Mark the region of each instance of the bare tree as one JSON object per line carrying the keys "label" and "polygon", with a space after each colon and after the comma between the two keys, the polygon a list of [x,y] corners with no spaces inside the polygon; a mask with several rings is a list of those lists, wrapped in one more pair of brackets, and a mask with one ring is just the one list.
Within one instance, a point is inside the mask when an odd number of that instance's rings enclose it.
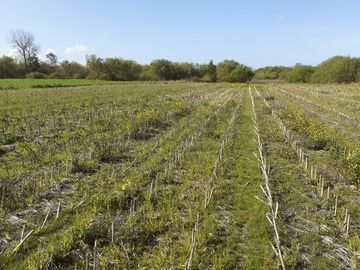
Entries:
{"label": "bare tree", "polygon": [[22,59],[24,64],[25,72],[27,72],[32,61],[37,59],[37,55],[40,49],[40,47],[35,43],[35,39],[33,35],[29,32],[27,32],[21,29],[17,29],[10,32],[10,43],[17,52]]}

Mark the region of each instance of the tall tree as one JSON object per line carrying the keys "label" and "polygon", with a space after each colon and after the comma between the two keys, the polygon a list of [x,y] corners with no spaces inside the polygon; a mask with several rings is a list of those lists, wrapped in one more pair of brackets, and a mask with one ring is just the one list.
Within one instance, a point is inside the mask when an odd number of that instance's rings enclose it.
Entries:
{"label": "tall tree", "polygon": [[38,58],[37,57],[38,51],[39,53],[40,47],[35,43],[35,39],[33,35],[29,32],[27,32],[21,29],[17,29],[15,30],[10,32],[10,43],[17,52],[22,59],[23,60],[24,68],[25,72],[28,72],[30,67],[34,66],[34,62],[36,62]]}
{"label": "tall tree", "polygon": [[150,66],[150,70],[153,75],[153,78],[159,80],[175,80],[176,78],[176,74],[175,70],[174,65],[171,61],[164,59],[159,59],[151,62]]}
{"label": "tall tree", "polygon": [[52,52],[48,52],[50,53],[46,54],[46,58],[49,65],[53,67],[56,67],[58,63],[58,59],[56,55]]}
{"label": "tall tree", "polygon": [[310,82],[312,76],[315,70],[315,68],[311,66],[303,65],[296,65],[295,67],[290,69],[289,71],[285,72],[281,75],[284,80],[285,78],[285,81],[293,83],[300,82],[304,83],[309,82]]}
{"label": "tall tree", "polygon": [[312,77],[312,82],[319,83],[349,83],[354,82],[358,79],[360,72],[360,59],[358,58],[339,56],[335,56],[325,61],[318,66],[315,71]]}
{"label": "tall tree", "polygon": [[104,75],[105,77],[104,70],[104,60],[101,58],[100,58],[93,54],[94,55],[90,55],[86,56],[86,66],[89,71],[89,77],[93,79],[103,79]]}
{"label": "tall tree", "polygon": [[206,74],[208,75],[211,82],[216,82],[217,78],[217,74],[216,67],[213,62],[213,60],[210,60],[210,61],[207,67],[207,70]]}
{"label": "tall tree", "polygon": [[251,80],[254,75],[252,69],[244,65],[240,64],[234,60],[225,60],[222,62],[217,64],[217,77],[220,82],[245,82]]}
{"label": "tall tree", "polygon": [[0,78],[15,78],[18,74],[18,65],[14,60],[13,58],[6,56],[4,56],[0,58]]}

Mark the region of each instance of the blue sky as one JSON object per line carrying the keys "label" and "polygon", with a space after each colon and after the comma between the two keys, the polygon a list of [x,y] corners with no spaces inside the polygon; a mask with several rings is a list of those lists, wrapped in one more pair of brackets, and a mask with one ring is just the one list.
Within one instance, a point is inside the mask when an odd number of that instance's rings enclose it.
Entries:
{"label": "blue sky", "polygon": [[226,59],[234,59],[255,68],[268,65],[292,65],[299,63],[315,65],[334,55],[343,55],[360,56],[360,1],[316,0],[289,1],[279,0],[238,1],[232,0],[125,0],[86,0],[0,0],[1,13],[0,20],[0,55],[11,55],[11,48],[8,43],[8,37],[11,29],[21,28],[34,34],[37,41],[41,46],[43,55],[50,50],[55,51],[61,60],[66,59],[84,62],[86,54],[95,54],[102,57],[116,56],[135,60],[141,63],[148,63],[157,58],[164,58],[175,61],[206,62],[212,59],[216,62]]}

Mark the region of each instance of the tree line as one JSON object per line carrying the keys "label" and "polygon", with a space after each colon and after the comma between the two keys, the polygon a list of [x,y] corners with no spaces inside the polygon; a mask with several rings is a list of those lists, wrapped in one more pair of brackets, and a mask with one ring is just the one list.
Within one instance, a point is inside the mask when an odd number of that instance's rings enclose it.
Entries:
{"label": "tree line", "polygon": [[274,66],[266,67],[255,70],[254,80],[280,80],[292,83],[347,83],[360,82],[360,58],[340,56],[335,56],[323,62],[317,66],[313,66],[297,64],[293,67]]}
{"label": "tree line", "polygon": [[142,65],[132,60],[127,60],[120,58],[107,58],[103,59],[94,55],[86,56],[86,64],[83,65],[75,61],[71,61],[65,60],[59,63],[55,54],[48,53],[45,61],[36,60],[28,63],[26,68],[23,62],[11,57],[7,56],[0,57],[0,78],[22,78],[41,79],[45,78],[64,79],[95,79],[119,81],[145,80],[149,81],[170,80],[183,80],[207,82],[245,82],[251,80],[254,75],[252,69],[233,60],[226,60],[216,65],[211,61],[207,64],[198,64],[186,62],[179,63],[170,61],[165,59],[157,59],[146,65]]}
{"label": "tree line", "polygon": [[0,58],[0,78],[30,78],[39,79],[43,78],[74,79],[83,79],[81,78],[108,80],[120,81],[143,80],[187,80],[207,82],[245,82],[251,80],[254,75],[252,69],[233,60],[226,60],[216,65],[211,61],[207,64],[200,64],[185,62],[182,63],[174,62],[164,59],[157,59],[146,65],[142,65],[134,61],[120,58],[101,58],[94,55],[86,56],[86,64],[83,65],[75,61],[69,61],[65,60],[59,63],[57,56],[51,52],[46,55],[46,60],[41,61],[38,56],[41,48],[36,44],[34,36],[30,33],[20,29],[10,32],[10,43],[17,53],[17,57],[13,58],[8,56],[4,56]]}
{"label": "tree line", "polygon": [[153,60],[150,64],[142,65],[132,60],[128,60],[113,57],[104,59],[93,55],[86,56],[86,64],[83,65],[75,61],[58,61],[58,57],[52,52],[48,53],[43,61],[39,59],[40,46],[35,42],[35,38],[31,33],[18,29],[10,33],[9,42],[17,54],[17,57],[4,56],[0,58],[0,78],[30,78],[37,79],[46,78],[69,79],[84,79],[82,78],[120,81],[143,80],[151,81],[164,80],[184,80],[206,82],[244,82],[252,80],[258,81],[279,80],[294,83],[298,82],[305,83],[343,83],[360,82],[360,58],[337,56],[331,58],[316,66],[297,64],[293,67],[275,66],[263,67],[254,71],[249,67],[234,60],[225,60],[215,65],[212,60],[207,64],[200,64],[185,62],[180,63],[162,59]]}

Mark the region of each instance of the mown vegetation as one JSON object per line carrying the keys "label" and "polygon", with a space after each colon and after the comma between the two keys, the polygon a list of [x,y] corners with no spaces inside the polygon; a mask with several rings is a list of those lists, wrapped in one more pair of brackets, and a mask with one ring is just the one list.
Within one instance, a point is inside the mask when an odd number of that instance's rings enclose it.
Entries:
{"label": "mown vegetation", "polygon": [[0,255],[0,269],[260,269],[356,269],[359,265],[360,239],[359,232],[358,187],[360,160],[356,120],[360,116],[354,105],[359,96],[354,87],[319,87],[314,85],[311,92],[303,85],[288,84],[249,86],[238,84],[159,83],[135,83],[64,88],[60,91],[52,88],[4,90],[0,92]]}
{"label": "mown vegetation", "polygon": [[107,84],[114,84],[114,82],[104,81],[99,80],[81,79],[0,79],[0,89],[8,89],[31,88],[49,88],[60,87],[83,86],[98,85]]}
{"label": "mown vegetation", "polygon": [[[312,268],[317,269],[341,268],[346,269],[355,269],[359,267],[358,246],[359,241],[358,220],[359,212],[356,206],[358,193],[354,179],[354,171],[359,165],[356,152],[357,143],[334,128],[335,121],[328,121],[340,117],[346,117],[330,107],[320,107],[324,110],[328,110],[324,118],[319,115],[306,104],[293,96],[290,91],[284,91],[274,87],[263,89],[261,97],[293,150],[296,150],[298,161],[307,175],[302,175],[292,188],[292,192],[285,192],[289,198],[299,196],[308,202],[303,201],[294,207],[295,214],[290,214],[290,206],[285,214],[288,218],[286,222],[290,231],[296,243],[302,242],[296,236],[303,237],[309,233],[318,239],[319,244],[309,257],[306,253],[311,242],[308,237],[304,238],[307,242],[300,245],[299,255],[309,259],[305,265],[311,261]],[[293,174],[288,174],[288,170],[281,172],[287,176],[283,182],[286,186],[291,187],[290,180]],[[342,122],[341,127],[346,128],[348,123]],[[333,96],[327,95],[328,100],[333,100]],[[285,156],[287,160],[292,160],[290,156]],[[309,95],[309,91],[300,91]],[[282,188],[278,184],[273,188]],[[338,253],[339,249],[343,249],[343,253]],[[301,214],[302,208],[307,212]],[[304,251],[300,246],[307,247]],[[328,250],[335,246],[334,251]],[[320,257],[309,258],[315,255]],[[288,198],[285,203],[290,203]],[[269,126],[269,121],[265,126]],[[285,154],[285,150],[280,150]],[[307,217],[309,211],[311,215]],[[318,229],[318,233],[313,233]]]}

